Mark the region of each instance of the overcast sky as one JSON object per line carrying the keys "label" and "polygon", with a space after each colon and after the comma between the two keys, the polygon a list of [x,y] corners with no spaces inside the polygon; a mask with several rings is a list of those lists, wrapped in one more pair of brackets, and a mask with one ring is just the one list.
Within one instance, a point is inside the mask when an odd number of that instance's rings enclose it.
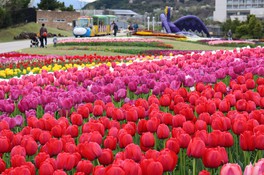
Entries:
{"label": "overcast sky", "polygon": [[[59,0],[57,1],[64,2],[65,4],[65,6],[74,5],[72,6],[76,9],[80,9],[87,4],[87,3],[97,1],[95,0]],[[33,6],[37,7],[37,4],[40,3],[40,0],[35,0],[33,4]]]}

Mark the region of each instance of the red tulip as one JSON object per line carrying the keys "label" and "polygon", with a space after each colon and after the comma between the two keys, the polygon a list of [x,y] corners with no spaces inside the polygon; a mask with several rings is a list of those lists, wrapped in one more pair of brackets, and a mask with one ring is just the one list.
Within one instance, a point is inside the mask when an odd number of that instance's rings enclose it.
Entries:
{"label": "red tulip", "polygon": [[58,124],[59,125],[57,125],[53,127],[52,126],[51,133],[52,135],[57,138],[60,138],[65,130],[66,129],[62,128],[62,126]]}
{"label": "red tulip", "polygon": [[177,138],[179,141],[181,149],[182,148],[187,148],[190,141],[191,140],[191,136],[188,134],[180,134]]}
{"label": "red tulip", "polygon": [[145,158],[148,159],[152,159],[156,161],[160,154],[160,152],[154,149],[148,149],[145,153]]}
{"label": "red tulip", "polygon": [[71,114],[70,119],[71,119],[71,123],[74,125],[81,126],[83,124],[83,120],[82,115],[74,112],[74,113]]}
{"label": "red tulip", "polygon": [[39,152],[35,158],[35,164],[38,169],[42,163],[47,159],[50,158],[49,154],[48,154],[44,152],[40,152],[40,154]]}
{"label": "red tulip", "polygon": [[125,159],[122,164],[122,167],[125,172],[126,175],[143,175],[142,172],[140,165],[133,160],[131,159]]}
{"label": "red tulip", "polygon": [[210,168],[216,168],[223,164],[227,163],[228,159],[227,154],[225,149],[220,147],[215,147],[217,148],[206,148],[206,149],[202,157],[202,160],[205,167]]}
{"label": "red tulip", "polygon": [[227,132],[222,132],[220,136],[218,137],[220,137],[220,141],[218,142],[220,142],[220,146],[227,147],[232,147],[234,143],[234,140],[232,135],[230,134],[232,133],[225,131]]}
{"label": "red tulip", "polygon": [[80,105],[79,107],[78,105],[77,112],[77,113],[81,115],[83,119],[84,118],[88,118],[90,113],[89,108],[88,107],[84,105]]}
{"label": "red tulip", "polygon": [[147,120],[143,119],[140,119],[137,125],[137,130],[139,135],[140,134],[141,135],[143,133],[149,131],[147,129],[146,122],[147,124]]}
{"label": "red tulip", "polygon": [[230,102],[227,100],[226,99],[222,100],[219,104],[219,110],[222,112],[226,112],[230,111]]}
{"label": "red tulip", "polygon": [[211,147],[216,147],[220,145],[220,137],[219,137],[222,133],[222,132],[218,130],[215,130],[210,133],[208,133],[208,145]]}
{"label": "red tulip", "polygon": [[146,151],[148,149],[152,148],[153,146],[154,148],[155,143],[155,139],[153,134],[150,132],[145,132],[147,133],[143,133],[140,139],[140,144],[141,148],[146,148],[142,150]]}
{"label": "red tulip", "polygon": [[175,127],[182,127],[184,122],[186,122],[186,119],[184,115],[178,114],[172,117],[172,126]]}
{"label": "red tulip", "polygon": [[125,175],[125,172],[121,167],[112,165],[112,166],[107,167],[105,171],[105,175]]}
{"label": "red tulip", "polygon": [[183,123],[183,130],[190,135],[194,134],[195,132],[195,127],[194,123],[190,121],[187,121]]}
{"label": "red tulip", "polygon": [[67,127],[66,132],[67,135],[71,135],[71,137],[76,138],[74,137],[78,137],[79,134],[78,127],[77,125],[71,125]]}
{"label": "red tulip", "polygon": [[206,171],[207,170],[203,170],[201,171],[200,171],[198,175],[210,175],[210,172]]}
{"label": "red tulip", "polygon": [[6,163],[0,158],[0,172],[1,174],[4,170],[5,172],[6,167]]}
{"label": "red tulip", "polygon": [[157,161],[158,161],[162,164],[163,168],[163,170],[164,172],[169,171],[173,171],[176,166],[178,161],[178,157],[175,152],[172,151],[168,149],[163,149],[165,150],[160,151],[160,154],[158,158],[157,157]]}
{"label": "red tulip", "polygon": [[11,157],[13,157],[15,155],[20,155],[24,157],[26,156],[26,152],[25,148],[19,145],[15,146],[14,146],[11,151],[10,156]]}
{"label": "red tulip", "polygon": [[207,125],[210,125],[211,123],[211,118],[210,114],[206,112],[207,113],[201,113],[198,118],[198,120],[202,120],[206,122]]}
{"label": "red tulip", "polygon": [[214,87],[214,89],[216,92],[220,92],[224,94],[227,92],[226,84],[225,84],[221,81],[217,83],[216,83]]}
{"label": "red tulip", "polygon": [[247,79],[245,83],[248,90],[249,89],[254,89],[256,84],[255,85],[255,81],[252,79]]}
{"label": "red tulip", "polygon": [[94,116],[102,116],[103,114],[104,109],[103,108],[101,105],[94,105],[93,112]]}
{"label": "red tulip", "polygon": [[155,161],[152,159],[144,159],[140,164],[142,170],[142,174],[145,175],[162,175],[163,173],[163,167],[161,163],[157,161]]}
{"label": "red tulip", "polygon": [[213,130],[228,131],[231,127],[231,122],[229,118],[225,117],[215,117],[217,118],[213,119],[211,125]]}
{"label": "red tulip", "polygon": [[171,103],[171,98],[169,94],[165,94],[161,96],[159,100],[161,106],[169,106]]}
{"label": "red tulip", "polygon": [[57,170],[53,172],[53,175],[67,175],[67,173],[62,170]]}
{"label": "red tulip", "polygon": [[240,166],[238,164],[234,164],[228,163],[224,165],[223,165],[220,172],[220,175],[242,175],[242,171]]}
{"label": "red tulip", "polygon": [[135,162],[139,162],[141,161],[142,155],[141,150],[139,146],[133,143],[130,144],[125,147],[124,155],[126,159],[131,159],[135,161]]}
{"label": "red tulip", "polygon": [[112,150],[108,149],[104,149],[103,148],[102,153],[101,155],[98,159],[100,163],[101,164],[105,166],[110,164],[112,163],[114,159],[113,158],[113,154]]}
{"label": "red tulip", "polygon": [[124,148],[131,143],[133,143],[133,139],[131,135],[126,133],[124,133],[120,135],[118,141],[119,139],[119,146],[120,148]]}
{"label": "red tulip", "polygon": [[205,121],[201,120],[197,120],[195,123],[195,130],[207,130],[207,125]]}
{"label": "red tulip", "polygon": [[156,132],[158,127],[160,123],[160,120],[156,117],[152,117],[151,119],[147,120],[146,126],[148,131],[153,133]]}
{"label": "red tulip", "polygon": [[97,158],[101,156],[102,152],[102,150],[99,144],[98,146],[98,143],[92,142],[91,142],[87,142],[83,143],[80,143],[78,146],[79,153],[83,156],[82,157],[86,158],[91,161],[92,161]]}
{"label": "red tulip", "polygon": [[40,144],[44,145],[46,143],[51,139],[52,135],[51,136],[50,132],[46,131],[43,131],[41,134],[40,132],[39,139]]}
{"label": "red tulip", "polygon": [[235,120],[232,126],[232,128],[233,132],[237,135],[239,135],[245,131],[247,130],[247,125],[246,121],[245,121],[241,119],[236,119],[238,120]]}
{"label": "red tulip", "polygon": [[56,161],[57,165],[56,163],[58,169],[63,169],[68,171],[74,168],[75,164],[75,159],[73,154],[67,153],[59,153],[57,156],[57,163]]}
{"label": "red tulip", "polygon": [[186,120],[193,120],[194,116],[195,118],[193,110],[191,107],[186,107],[182,108],[179,112],[179,114],[181,114],[185,116],[186,118]]}
{"label": "red tulip", "polygon": [[83,160],[79,161],[76,168],[77,172],[84,172],[86,174],[91,174],[92,170],[93,172],[93,167],[92,163],[88,160]]}
{"label": "red tulip", "polygon": [[112,117],[114,120],[121,121],[125,119],[125,116],[122,110],[118,108],[114,108],[112,112]]}
{"label": "red tulip", "polygon": [[255,149],[255,136],[252,131],[246,131],[242,133],[241,133],[239,137],[240,145],[241,149],[244,151],[254,151]]}
{"label": "red tulip", "polygon": [[63,147],[63,145],[62,141],[54,138],[52,138],[41,148],[44,149],[45,149],[45,145],[46,147],[45,153],[46,152],[51,156],[57,155],[58,154],[62,151]]}
{"label": "red tulip", "polygon": [[1,144],[0,149],[0,153],[4,153],[9,151],[10,149],[10,145],[11,147],[9,139],[5,136],[0,136],[0,146]]}
{"label": "red tulip", "polygon": [[115,150],[116,148],[117,142],[117,138],[116,138],[112,136],[107,136],[104,141],[104,147],[107,148],[112,149],[110,150]]}
{"label": "red tulip", "polygon": [[174,153],[178,154],[180,150],[180,146],[178,140],[174,138],[170,138],[166,141],[165,148],[171,149],[169,150],[176,152]]}
{"label": "red tulip", "polygon": [[[93,173],[91,174],[96,175],[100,175],[105,174],[106,168],[103,166],[100,165],[95,167],[94,166]],[[90,174],[89,172],[88,174]]]}
{"label": "red tulip", "polygon": [[132,108],[126,111],[126,119],[127,121],[136,122],[138,120],[138,116],[137,109],[136,108]]}
{"label": "red tulip", "polygon": [[3,120],[1,121],[0,122],[0,131],[5,129],[9,129],[9,125],[7,121]]}
{"label": "red tulip", "polygon": [[105,128],[103,124],[95,121],[94,122],[92,121],[89,122],[84,124],[82,128],[82,132],[84,133],[88,133],[93,131],[97,131],[103,136],[104,136],[105,130]]}
{"label": "red tulip", "polygon": [[168,138],[170,134],[170,130],[168,126],[164,124],[160,124],[157,129],[157,135],[159,139],[164,139]]}
{"label": "red tulip", "polygon": [[237,101],[235,107],[236,105],[236,109],[239,111],[246,111],[247,107],[247,103],[245,99],[241,99]]}
{"label": "red tulip", "polygon": [[26,162],[26,158],[23,156],[19,155],[15,155],[13,156],[12,156],[10,161],[13,168],[14,167],[18,167],[25,164]]}
{"label": "red tulip", "polygon": [[38,146],[35,140],[31,139],[26,139],[28,140],[23,141],[25,140],[22,140],[21,145],[25,147],[27,155],[31,156],[32,155],[33,155],[37,152],[38,148]]}
{"label": "red tulip", "polygon": [[263,150],[264,150],[264,134],[258,133],[257,133],[255,137],[255,145],[256,149]]}
{"label": "red tulip", "polygon": [[188,146],[187,150],[187,154],[189,157],[200,158],[201,158],[204,153],[206,147],[204,142],[202,142],[204,141],[198,138],[195,138],[191,140]]}
{"label": "red tulip", "polygon": [[161,117],[161,122],[167,125],[172,125],[172,121],[173,115],[169,113],[163,113]]}
{"label": "red tulip", "polygon": [[100,146],[101,144],[103,139],[101,135],[98,131],[92,131],[94,132],[87,133],[83,133],[79,138],[79,143],[83,143],[87,141],[88,142],[95,142],[99,144]]}
{"label": "red tulip", "polygon": [[52,175],[54,171],[54,169],[52,165],[49,163],[45,162],[43,163],[42,163],[39,169],[39,175]]}

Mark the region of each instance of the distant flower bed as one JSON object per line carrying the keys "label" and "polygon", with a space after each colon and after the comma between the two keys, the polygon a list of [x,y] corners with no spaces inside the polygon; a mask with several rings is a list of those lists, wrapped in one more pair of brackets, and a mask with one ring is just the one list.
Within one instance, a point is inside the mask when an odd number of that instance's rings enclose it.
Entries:
{"label": "distant flower bed", "polygon": [[200,53],[204,51],[201,50],[149,50],[142,52],[142,54],[149,55],[160,55],[167,56],[180,55],[184,55],[194,53]]}
{"label": "distant flower bed", "polygon": [[255,43],[250,41],[240,40],[210,40],[212,41],[208,41],[207,44],[212,45],[233,45],[242,44],[251,45],[255,45]]}
{"label": "distant flower bed", "polygon": [[186,39],[186,37],[181,35],[175,34],[161,33],[154,32],[150,31],[139,31],[134,35],[145,36],[154,36],[167,37],[178,38],[182,39]]}

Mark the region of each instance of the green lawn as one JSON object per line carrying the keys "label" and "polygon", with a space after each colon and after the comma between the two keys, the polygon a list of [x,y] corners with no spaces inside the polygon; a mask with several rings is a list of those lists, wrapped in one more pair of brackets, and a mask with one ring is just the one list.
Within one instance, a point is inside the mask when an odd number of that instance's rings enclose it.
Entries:
{"label": "green lawn", "polygon": [[[31,32],[38,33],[39,30],[41,26],[41,24],[33,23],[28,23],[25,25],[21,25],[17,27],[12,27],[5,29],[0,29],[0,42],[6,42],[13,41],[14,36],[16,36],[20,34],[22,32]],[[47,26],[48,32],[55,34],[59,34],[59,33],[66,36],[72,36],[72,32],[71,31],[67,31],[61,30],[55,28],[51,28]]]}

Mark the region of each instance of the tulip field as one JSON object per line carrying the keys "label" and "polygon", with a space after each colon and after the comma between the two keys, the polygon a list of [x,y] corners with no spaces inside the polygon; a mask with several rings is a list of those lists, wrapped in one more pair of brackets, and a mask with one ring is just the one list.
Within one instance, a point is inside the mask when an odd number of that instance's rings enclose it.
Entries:
{"label": "tulip field", "polygon": [[[146,54],[123,56],[78,55],[68,56],[25,54],[14,52],[0,54],[0,159],[0,174],[5,175],[15,175],[19,174],[28,175],[138,175],[260,175],[264,173],[264,47],[258,47],[252,48],[247,47],[230,50],[202,51],[169,51],[163,50],[151,51]],[[69,45],[82,45],[87,41],[78,39],[69,41]],[[159,40],[148,40],[153,44]],[[66,40],[59,44],[67,44]],[[130,43],[136,42],[142,42],[135,40]]]}

